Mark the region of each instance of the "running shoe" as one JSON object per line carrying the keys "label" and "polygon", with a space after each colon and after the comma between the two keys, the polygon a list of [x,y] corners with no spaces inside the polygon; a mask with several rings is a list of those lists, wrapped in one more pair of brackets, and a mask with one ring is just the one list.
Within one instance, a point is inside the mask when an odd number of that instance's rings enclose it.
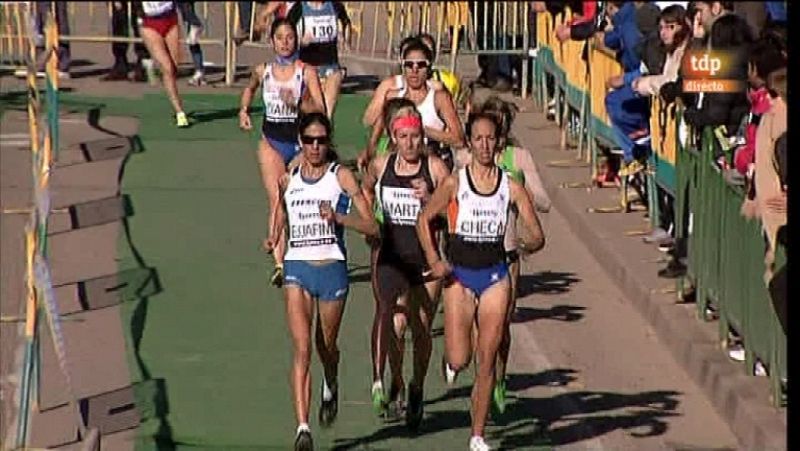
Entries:
{"label": "running shoe", "polygon": [[185,128],[189,126],[189,122],[185,112],[180,112],[176,113],[176,123],[178,128]]}
{"label": "running shoe", "polygon": [[492,408],[493,414],[497,415],[501,415],[504,413],[506,404],[506,384],[505,380],[496,382],[493,391],[492,404]]}
{"label": "running shoe", "polygon": [[202,71],[195,71],[195,72],[192,77],[188,80],[188,84],[192,86],[204,86],[206,85],[206,81],[204,77],[204,72]]}
{"label": "running shoe", "polygon": [[156,86],[158,83],[158,77],[154,61],[151,59],[142,59],[141,65],[144,69],[146,76],[147,80],[151,86]]}
{"label": "running shoe", "polygon": [[294,446],[295,451],[313,451],[314,447],[313,442],[310,431],[306,429],[303,429],[297,432],[295,443]]}
{"label": "running shoe", "polygon": [[382,384],[377,382],[373,384],[371,396],[372,396],[372,404],[375,411],[379,416],[383,416],[386,412],[386,400]]}
{"label": "running shoe", "polygon": [[387,419],[398,419],[404,416],[406,408],[404,399],[405,397],[403,383],[395,387],[394,383],[390,389],[389,401],[386,410],[386,415]]}
{"label": "running shoe", "polygon": [[483,437],[477,436],[471,436],[469,444],[469,451],[490,451],[491,449],[488,444],[485,443]]}
{"label": "running shoe", "polygon": [[424,402],[423,389],[412,384],[408,384],[408,398],[405,421],[406,419],[406,426],[413,431],[417,431],[422,420],[424,411]]}
{"label": "running shoe", "polygon": [[320,425],[325,428],[330,427],[335,420],[338,412],[338,384],[333,384],[330,388],[329,399],[325,400],[327,392],[324,380],[322,386],[322,391],[321,402],[318,416]]}
{"label": "running shoe", "polygon": [[270,279],[270,283],[274,286],[278,288],[282,288],[284,281],[284,274],[282,266],[276,266]]}

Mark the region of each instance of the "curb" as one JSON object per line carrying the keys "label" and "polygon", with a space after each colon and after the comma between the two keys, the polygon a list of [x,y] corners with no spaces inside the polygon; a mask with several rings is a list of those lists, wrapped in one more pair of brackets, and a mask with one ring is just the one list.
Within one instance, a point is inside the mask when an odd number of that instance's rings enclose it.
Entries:
{"label": "curb", "polygon": [[776,421],[776,416],[782,414],[765,402],[768,391],[768,381],[746,375],[740,368],[726,359],[715,339],[709,337],[691,310],[676,308],[678,304],[664,302],[663,294],[653,293],[637,274],[630,262],[601,236],[584,211],[580,210],[554,181],[549,171],[540,170],[541,179],[554,205],[567,220],[580,241],[592,252],[598,262],[645,319],[654,329],[659,339],[669,350],[675,359],[705,394],[714,408],[730,427],[743,449],[754,450],[787,450],[787,428],[785,422]]}

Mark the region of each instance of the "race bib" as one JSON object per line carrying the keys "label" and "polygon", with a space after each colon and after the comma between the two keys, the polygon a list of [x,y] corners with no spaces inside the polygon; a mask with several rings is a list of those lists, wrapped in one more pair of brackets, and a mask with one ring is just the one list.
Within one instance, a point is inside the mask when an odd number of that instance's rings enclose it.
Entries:
{"label": "race bib", "polygon": [[391,224],[405,226],[415,226],[421,207],[421,201],[415,197],[412,189],[408,188],[388,187],[382,187],[382,207],[384,216]]}
{"label": "race bib", "polygon": [[305,31],[311,35],[313,43],[327,43],[335,41],[338,35],[338,28],[336,16],[330,15],[326,15],[322,16],[309,16],[305,17]]}

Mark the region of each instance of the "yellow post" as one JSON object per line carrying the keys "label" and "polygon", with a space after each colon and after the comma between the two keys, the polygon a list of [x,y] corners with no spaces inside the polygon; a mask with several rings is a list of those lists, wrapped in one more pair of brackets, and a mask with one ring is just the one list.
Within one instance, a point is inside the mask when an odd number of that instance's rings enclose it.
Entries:
{"label": "yellow post", "polygon": [[443,30],[445,10],[446,8],[446,3],[439,2],[435,5],[437,6],[436,13],[437,28],[436,35],[436,54],[438,59],[441,52],[441,45]]}
{"label": "yellow post", "polygon": [[[18,37],[18,43],[21,55],[24,55],[24,49],[25,47],[23,37],[23,32],[24,28],[22,26],[23,21],[20,16],[20,6],[18,3],[14,3],[14,9],[16,26],[18,31],[17,35]],[[32,56],[34,62],[35,60],[35,48],[31,47],[31,52],[34,52]],[[34,73],[33,75],[35,79],[35,67],[33,67]],[[29,40],[33,38],[33,36],[29,36]]]}
{"label": "yellow post", "polygon": [[253,41],[254,34],[255,16],[256,8],[257,6],[254,1],[251,1],[250,25],[249,30],[249,41]]}
{"label": "yellow post", "polygon": [[391,58],[391,53],[394,35],[394,29],[395,31],[394,23],[396,16],[396,10],[397,3],[391,2],[386,5],[387,11],[387,15],[389,31],[389,37],[387,45],[386,57],[387,59]]}
{"label": "yellow post", "polygon": [[455,19],[452,24],[453,28],[451,47],[451,52],[450,71],[455,73],[456,67],[457,52],[458,48],[459,37],[461,18],[461,12],[460,8],[457,3],[455,6]]}
{"label": "yellow post", "polygon": [[371,51],[371,56],[374,57],[377,49],[378,27],[379,14],[380,10],[380,5],[376,3],[371,3],[374,7],[375,12],[374,16],[373,37]]}
{"label": "yellow post", "polygon": [[225,45],[225,82],[226,86],[231,86],[233,79],[231,64],[231,49],[232,45],[231,26],[231,3],[225,1],[224,5],[225,17],[225,28],[226,32]]}

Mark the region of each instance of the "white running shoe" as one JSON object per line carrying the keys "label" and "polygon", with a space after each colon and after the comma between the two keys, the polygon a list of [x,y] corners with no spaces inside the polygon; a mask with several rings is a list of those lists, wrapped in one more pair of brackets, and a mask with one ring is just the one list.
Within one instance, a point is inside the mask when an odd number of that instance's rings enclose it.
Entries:
{"label": "white running shoe", "polygon": [[455,381],[456,375],[457,377],[457,372],[451,368],[444,357],[442,359],[442,373],[446,381],[447,385],[453,385]]}
{"label": "white running shoe", "polygon": [[735,345],[730,347],[728,351],[728,356],[733,360],[739,362],[745,362],[745,350],[743,346],[739,345]]}
{"label": "white running shoe", "polygon": [[491,449],[488,444],[485,443],[483,437],[477,436],[471,436],[469,443],[469,451],[490,451]]}
{"label": "white running shoe", "polygon": [[768,372],[767,369],[761,361],[756,361],[755,365],[754,366],[754,375],[757,376],[761,377],[768,376]]}
{"label": "white running shoe", "polygon": [[206,82],[204,76],[204,72],[200,71],[195,71],[194,75],[188,80],[188,84],[194,86],[202,86],[206,85]]}

